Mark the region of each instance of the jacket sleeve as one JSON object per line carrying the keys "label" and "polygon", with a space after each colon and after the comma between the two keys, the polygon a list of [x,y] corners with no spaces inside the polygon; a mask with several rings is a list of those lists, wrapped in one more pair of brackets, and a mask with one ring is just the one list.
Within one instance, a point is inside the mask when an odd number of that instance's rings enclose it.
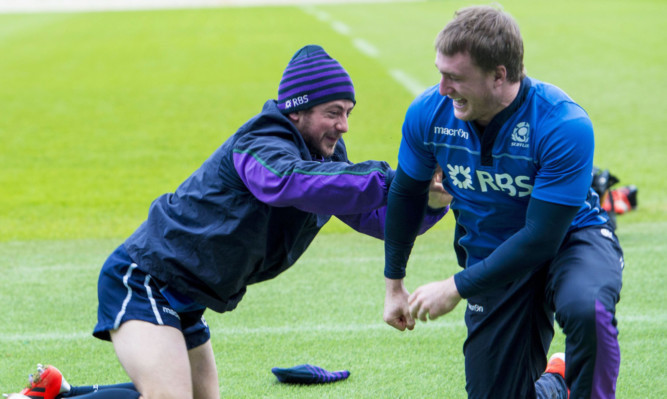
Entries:
{"label": "jacket sleeve", "polygon": [[307,212],[331,215],[337,214],[344,215],[370,212],[385,205],[388,188],[393,174],[388,164],[380,161],[368,161],[354,164],[347,162],[325,162],[305,160],[290,136],[267,135],[263,136],[259,135],[246,140],[233,150],[233,163],[236,171],[245,185],[256,198],[269,205],[279,207],[292,206]]}
{"label": "jacket sleeve", "polygon": [[[376,238],[384,240],[385,228],[385,221],[388,207],[384,206],[376,210],[367,213],[348,215],[336,215],[339,219],[352,228],[357,231]],[[418,234],[423,234],[436,224],[448,212],[449,206],[439,209],[428,208],[419,229]]]}

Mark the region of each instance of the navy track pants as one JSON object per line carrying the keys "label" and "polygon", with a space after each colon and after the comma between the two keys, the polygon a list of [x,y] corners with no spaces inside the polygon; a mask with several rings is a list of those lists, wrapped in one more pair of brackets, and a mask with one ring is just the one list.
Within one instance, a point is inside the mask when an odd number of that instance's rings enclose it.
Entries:
{"label": "navy track pants", "polygon": [[566,336],[566,383],[571,392],[570,399],[591,398],[614,398],[620,363],[620,351],[617,338],[615,307],[620,298],[622,281],[623,253],[610,225],[588,227],[568,233],[556,257],[549,264],[539,268],[532,274],[498,289],[469,298],[465,317],[468,333],[464,348],[466,375],[466,389],[470,399],[503,398],[567,398],[567,392],[553,393],[556,384],[544,379],[536,384],[546,367],[548,350],[554,334],[553,323],[555,317]]}

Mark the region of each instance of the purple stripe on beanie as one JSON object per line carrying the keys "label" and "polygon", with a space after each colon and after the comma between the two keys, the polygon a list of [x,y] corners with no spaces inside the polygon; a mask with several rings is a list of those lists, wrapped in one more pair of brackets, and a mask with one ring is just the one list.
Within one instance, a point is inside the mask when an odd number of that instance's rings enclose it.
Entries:
{"label": "purple stripe on beanie", "polygon": [[615,397],[616,386],[616,382],[618,378],[620,365],[620,350],[617,339],[618,331],[613,323],[613,316],[598,299],[595,304],[597,343],[595,365],[592,385],[591,398],[610,398]]}
{"label": "purple stripe on beanie", "polygon": [[308,95],[312,102],[317,99],[339,93],[354,93],[353,87],[351,86],[340,86],[332,87],[326,90],[322,90]]}
{"label": "purple stripe on beanie", "polygon": [[291,74],[289,77],[283,76],[280,88],[282,89],[286,86],[293,85],[297,82],[300,82],[314,80],[325,76],[332,75],[339,75],[348,76],[349,80],[349,75],[343,70],[334,66],[322,66],[317,68],[313,68],[305,71],[301,71],[298,73]]}
{"label": "purple stripe on beanie", "polygon": [[[348,83],[342,87],[346,87],[346,91],[354,92],[351,81],[350,81],[348,76],[345,76],[336,78],[328,79],[316,83],[298,86],[288,91],[279,94],[279,99],[290,97],[292,97],[300,93],[301,95],[306,94],[311,94],[312,91],[315,94],[317,94],[321,91],[329,91],[323,88],[331,86],[337,83]],[[313,97],[318,97],[314,96],[310,95]]]}
{"label": "purple stripe on beanie", "polygon": [[345,71],[338,63],[332,60],[328,60],[297,67],[290,67],[286,68],[283,74],[282,78],[282,82],[288,80],[297,75],[301,75],[315,71],[326,69],[336,69],[340,70]]}
{"label": "purple stripe on beanie", "polygon": [[327,85],[330,80],[335,79],[342,78],[346,81],[352,86],[352,83],[347,74],[342,73],[338,70],[333,71],[328,71],[324,73],[311,76],[306,76],[298,80],[291,81],[281,86],[281,90],[279,93],[279,95],[290,91],[300,87],[307,87],[304,85],[315,85],[319,84],[323,86]]}
{"label": "purple stripe on beanie", "polygon": [[338,64],[338,62],[329,56],[325,52],[320,55],[316,56],[312,56],[308,58],[305,58],[295,62],[295,61],[289,63],[285,70],[290,71],[288,70],[298,69],[310,66],[318,65],[323,63],[334,64]]}
{"label": "purple stripe on beanie", "polygon": [[295,75],[307,73],[310,71],[315,71],[321,69],[330,68],[334,68],[344,70],[337,62],[330,60],[326,61],[323,61],[304,66],[294,67],[287,68],[283,73],[282,79],[288,79]]}
{"label": "purple stripe on beanie", "polygon": [[312,53],[308,57],[295,60],[294,59],[290,62],[288,67],[295,66],[299,66],[308,63],[312,63],[315,61],[324,59],[329,60],[334,60],[323,50]]}

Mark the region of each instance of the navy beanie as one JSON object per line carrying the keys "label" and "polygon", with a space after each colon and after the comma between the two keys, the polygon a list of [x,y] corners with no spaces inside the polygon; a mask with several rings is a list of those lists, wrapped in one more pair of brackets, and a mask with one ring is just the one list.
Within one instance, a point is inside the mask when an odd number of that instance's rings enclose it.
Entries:
{"label": "navy beanie", "polygon": [[313,45],[307,45],[296,52],[290,61],[283,73],[278,92],[278,109],[285,114],[311,108],[316,105],[339,99],[347,99],[356,104],[353,84],[350,77],[343,67],[335,59],[331,58],[321,46]]}

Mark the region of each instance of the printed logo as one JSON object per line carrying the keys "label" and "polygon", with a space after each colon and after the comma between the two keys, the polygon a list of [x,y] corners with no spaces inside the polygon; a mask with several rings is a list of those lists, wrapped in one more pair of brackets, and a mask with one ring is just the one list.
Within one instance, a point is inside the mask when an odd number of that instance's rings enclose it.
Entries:
{"label": "printed logo", "polygon": [[472,179],[470,173],[470,167],[465,167],[457,165],[453,166],[448,164],[449,174],[451,180],[454,185],[460,188],[474,190],[472,183]]}
{"label": "printed logo", "polygon": [[468,308],[471,312],[482,313],[484,312],[484,307],[477,304],[474,304],[468,303]]}
{"label": "printed logo", "polygon": [[526,122],[519,122],[515,127],[513,131],[511,136],[513,141],[511,145],[514,146],[519,146],[527,149],[530,133],[530,125]]}
{"label": "printed logo", "polygon": [[466,131],[462,129],[452,129],[444,127],[435,126],[434,129],[434,134],[439,135],[443,135],[455,137],[459,137],[464,139],[468,139],[470,134]]}
{"label": "printed logo", "polygon": [[293,106],[297,106],[305,104],[309,102],[308,95],[303,95],[301,96],[295,97],[287,100],[285,104],[285,109],[291,108]]}
{"label": "printed logo", "polygon": [[601,235],[609,239],[613,239],[613,235],[611,231],[605,228],[604,228],[600,230]]}
{"label": "printed logo", "polygon": [[528,196],[532,193],[533,185],[529,184],[531,179],[527,176],[513,176],[507,173],[499,174],[492,174],[488,172],[478,170],[476,174],[482,192],[488,192],[490,188],[491,190],[504,192],[513,197],[517,196],[522,197]]}
{"label": "printed logo", "polygon": [[169,314],[175,317],[180,320],[180,318],[177,312],[170,308],[163,306],[162,310],[163,312],[164,313]]}
{"label": "printed logo", "polygon": [[476,181],[473,181],[473,176],[471,173],[471,168],[459,165],[454,165],[448,164],[447,167],[449,171],[448,174],[452,184],[458,188],[470,190],[474,190],[477,185],[482,192],[496,191],[505,193],[510,196],[515,197],[524,197],[532,194],[533,185],[530,184],[530,177],[525,175],[513,176],[507,173],[491,173],[486,171],[478,170],[475,173]]}

